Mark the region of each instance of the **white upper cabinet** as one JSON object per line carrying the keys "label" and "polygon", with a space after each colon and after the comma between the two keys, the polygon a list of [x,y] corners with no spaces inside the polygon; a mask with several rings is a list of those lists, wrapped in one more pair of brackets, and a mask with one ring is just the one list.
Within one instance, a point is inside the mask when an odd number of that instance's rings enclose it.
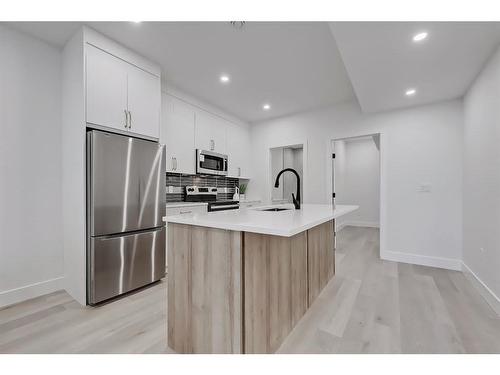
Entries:
{"label": "white upper cabinet", "polygon": [[91,45],[87,43],[86,48],[86,122],[119,130],[123,132],[129,132],[154,138],[159,138],[160,123],[161,87],[160,78],[137,67],[113,55]]}
{"label": "white upper cabinet", "polygon": [[176,97],[170,94],[162,94],[161,115],[161,133],[160,142],[166,145],[166,172],[189,174],[196,174],[196,149],[206,150],[228,155],[228,176],[238,178],[250,178],[251,174],[250,167],[250,129],[242,125],[237,125],[231,122]]}
{"label": "white upper cabinet", "polygon": [[127,130],[127,63],[93,46],[87,45],[86,54],[86,121],[90,123],[109,127],[122,130]]}
{"label": "white upper cabinet", "polygon": [[228,167],[228,177],[249,178],[250,176],[250,137],[249,130],[243,127],[232,124],[228,122],[226,127],[227,141]]}
{"label": "white upper cabinet", "polygon": [[129,129],[131,132],[155,138],[159,138],[160,115],[161,85],[159,78],[134,66],[130,65],[128,71],[128,96],[129,124]]}
{"label": "white upper cabinet", "polygon": [[207,150],[223,154],[226,154],[226,127],[225,120],[208,112],[199,109],[196,111],[195,128],[195,145],[196,149]]}
{"label": "white upper cabinet", "polygon": [[195,174],[195,147],[194,143],[195,135],[195,107],[169,95],[162,94],[162,121],[160,142],[166,145],[166,171],[171,172],[190,174]]}

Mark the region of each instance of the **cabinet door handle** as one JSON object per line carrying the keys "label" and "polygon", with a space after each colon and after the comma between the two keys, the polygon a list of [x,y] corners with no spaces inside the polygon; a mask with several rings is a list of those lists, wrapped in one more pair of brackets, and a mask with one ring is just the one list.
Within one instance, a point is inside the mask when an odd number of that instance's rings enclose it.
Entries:
{"label": "cabinet door handle", "polygon": [[174,157],[171,157],[171,170],[174,171],[175,169],[174,161]]}
{"label": "cabinet door handle", "polygon": [[241,175],[241,167],[238,167],[238,177],[242,176]]}
{"label": "cabinet door handle", "polygon": [[192,211],[180,211],[180,214],[183,214],[192,213]]}
{"label": "cabinet door handle", "polygon": [[215,147],[215,142],[214,140],[210,140],[210,150],[213,151],[214,151]]}
{"label": "cabinet door handle", "polygon": [[124,127],[127,128],[128,128],[128,112],[125,108],[124,110],[125,116],[125,123]]}
{"label": "cabinet door handle", "polygon": [[175,166],[175,170],[177,170],[177,166],[178,166],[177,162],[177,158],[175,157],[174,156]]}
{"label": "cabinet door handle", "polygon": [[128,111],[129,115],[129,129],[131,128],[132,122],[132,115],[130,111]]}

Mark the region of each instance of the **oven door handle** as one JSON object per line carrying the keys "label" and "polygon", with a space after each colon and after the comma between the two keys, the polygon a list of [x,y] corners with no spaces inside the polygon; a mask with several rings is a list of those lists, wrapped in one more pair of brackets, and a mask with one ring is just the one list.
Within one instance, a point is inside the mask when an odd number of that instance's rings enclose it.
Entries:
{"label": "oven door handle", "polygon": [[210,212],[219,211],[231,209],[237,209],[239,208],[239,204],[235,204],[231,205],[224,205],[212,207],[210,207]]}

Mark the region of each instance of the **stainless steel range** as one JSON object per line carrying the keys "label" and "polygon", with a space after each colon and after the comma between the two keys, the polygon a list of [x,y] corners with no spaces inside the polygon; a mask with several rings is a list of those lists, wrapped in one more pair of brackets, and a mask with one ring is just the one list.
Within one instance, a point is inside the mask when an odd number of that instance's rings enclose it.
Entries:
{"label": "stainless steel range", "polygon": [[228,210],[239,209],[239,202],[231,200],[217,200],[217,194],[218,190],[217,187],[208,187],[190,186],[186,186],[186,201],[191,202],[208,202],[208,212],[212,212]]}

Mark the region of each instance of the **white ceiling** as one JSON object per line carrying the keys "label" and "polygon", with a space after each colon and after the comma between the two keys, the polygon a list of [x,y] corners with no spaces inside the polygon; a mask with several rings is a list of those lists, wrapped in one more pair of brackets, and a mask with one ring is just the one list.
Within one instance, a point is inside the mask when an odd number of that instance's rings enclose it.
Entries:
{"label": "white ceiling", "polygon": [[[327,23],[297,22],[247,23],[242,30],[235,29],[227,22],[145,22],[138,24],[127,22],[89,22],[89,26],[160,64],[167,81],[179,88],[246,121],[253,122],[286,115],[336,103],[357,97],[363,111],[373,112],[420,105],[463,96],[467,89],[486,61],[500,42],[500,23],[412,22],[361,22]],[[15,22],[10,26],[61,47],[82,24],[75,22]],[[425,29],[429,34],[428,39],[418,44],[412,42],[412,35]],[[221,73],[230,75],[231,83],[223,86],[218,80]],[[410,87],[418,89],[416,95],[408,97],[403,94]],[[262,111],[263,103],[271,103],[271,111]]]}
{"label": "white ceiling", "polygon": [[64,45],[77,30],[80,27],[85,23],[78,22],[3,22],[3,24],[45,41],[62,49]]}
{"label": "white ceiling", "polygon": [[[500,23],[410,22],[349,22],[330,24],[359,102],[364,112],[372,112],[412,106],[461,97],[466,91],[500,41]],[[413,35],[422,31],[428,31],[428,39],[417,44],[412,41]],[[415,87],[418,93],[411,97],[405,96],[406,88]]]}
{"label": "white ceiling", "polygon": [[[236,29],[227,22],[145,22],[138,24],[127,22],[89,22],[89,26],[160,64],[167,81],[179,88],[246,121],[253,122],[307,110],[354,98],[354,93],[333,37],[327,23],[285,22],[261,23],[248,22],[241,30]],[[59,46],[64,44],[81,24],[75,23],[11,23],[11,26]],[[220,73],[227,73],[231,78],[230,84],[222,85],[219,81]],[[271,111],[262,111],[263,103],[271,103]]]}

